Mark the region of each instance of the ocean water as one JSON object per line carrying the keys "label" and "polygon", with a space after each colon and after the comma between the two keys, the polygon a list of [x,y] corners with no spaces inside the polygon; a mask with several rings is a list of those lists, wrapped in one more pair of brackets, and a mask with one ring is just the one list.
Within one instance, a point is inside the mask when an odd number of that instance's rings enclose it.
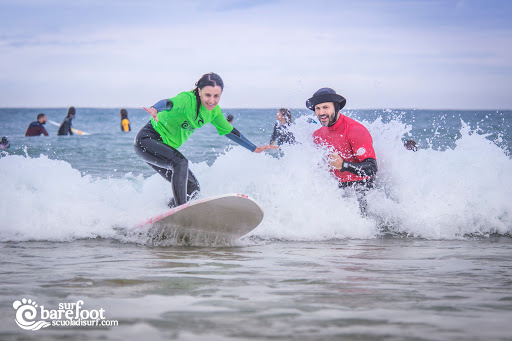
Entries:
{"label": "ocean water", "polygon": [[[375,189],[367,194],[368,216],[361,217],[357,200],[351,192],[338,189],[324,164],[325,153],[311,143],[311,133],[320,126],[307,120],[314,117],[306,110],[293,110],[294,122],[291,128],[300,144],[256,155],[222,137],[210,125],[196,131],[180,151],[191,160],[190,167],[200,181],[203,197],[229,193],[244,193],[258,201],[266,213],[262,224],[241,240],[225,244],[205,241],[188,246],[179,241],[154,242],[137,224],[165,210],[171,194],[170,185],[135,155],[132,145],[136,133],[149,119],[142,109],[128,109],[133,132],[120,132],[119,109],[78,108],[73,126],[91,135],[57,136],[57,127],[46,124],[50,137],[24,137],[27,127],[40,111],[60,124],[68,108],[25,108],[21,109],[0,109],[0,135],[8,137],[12,148],[0,152],[0,182],[2,201],[0,208],[0,340],[43,339],[110,339],[244,340],[248,339],[347,340],[509,340],[512,331],[508,322],[512,308],[512,111],[354,110],[343,113],[362,122],[373,135],[379,168]],[[28,322],[59,320],[44,317],[41,308],[58,310],[59,305],[79,302],[92,313],[104,309],[105,320],[117,321],[118,326],[51,326],[29,331],[16,324],[23,309],[36,312],[23,318]],[[234,126],[257,145],[268,144],[275,119],[276,109],[226,109],[235,117]],[[418,142],[418,152],[406,150],[402,143],[408,138]]]}

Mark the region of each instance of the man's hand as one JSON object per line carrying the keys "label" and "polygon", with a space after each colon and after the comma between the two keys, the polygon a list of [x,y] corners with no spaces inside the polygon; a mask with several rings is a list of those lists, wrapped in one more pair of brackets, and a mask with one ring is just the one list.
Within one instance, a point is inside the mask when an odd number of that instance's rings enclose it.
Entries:
{"label": "man's hand", "polygon": [[338,170],[341,170],[343,163],[344,160],[340,155],[333,153],[329,155],[328,161],[330,166]]}

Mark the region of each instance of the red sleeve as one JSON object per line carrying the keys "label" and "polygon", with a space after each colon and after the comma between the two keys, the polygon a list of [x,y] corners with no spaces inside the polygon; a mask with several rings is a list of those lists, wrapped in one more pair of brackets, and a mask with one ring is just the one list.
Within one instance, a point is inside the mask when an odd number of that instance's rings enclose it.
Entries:
{"label": "red sleeve", "polygon": [[376,159],[376,155],[373,146],[373,141],[370,133],[364,126],[360,124],[356,124],[351,126],[347,133],[347,138],[351,146],[354,155],[360,162],[368,158],[372,158]]}
{"label": "red sleeve", "polygon": [[44,127],[41,128],[43,134],[46,136],[50,136],[49,135]]}

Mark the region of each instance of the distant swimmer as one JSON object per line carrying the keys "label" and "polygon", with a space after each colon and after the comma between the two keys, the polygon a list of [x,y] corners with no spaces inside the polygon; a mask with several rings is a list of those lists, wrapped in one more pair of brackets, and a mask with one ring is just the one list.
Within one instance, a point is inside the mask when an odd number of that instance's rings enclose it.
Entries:
{"label": "distant swimmer", "polygon": [[44,126],[45,125],[47,121],[47,116],[43,113],[41,113],[37,115],[37,120],[31,123],[30,124],[26,132],[25,136],[39,136],[42,134],[45,136],[49,136]]}
{"label": "distant swimmer", "polygon": [[234,116],[230,114],[226,116],[226,118],[228,122],[228,123],[233,124],[234,117],[232,117]]}
{"label": "distant swimmer", "polygon": [[161,100],[149,108],[144,108],[151,116],[150,120],[137,134],[134,145],[136,153],[164,178],[172,184],[173,198],[169,203],[170,207],[179,206],[194,198],[200,190],[199,182],[189,168],[187,159],[177,150],[190,136],[193,132],[207,124],[210,123],[216,128],[219,135],[224,135],[252,152],[259,153],[269,149],[277,149],[277,147],[267,145],[258,147],[252,143],[227,121],[218,104],[224,88],[224,84],[220,76],[214,73],[209,73],[202,76],[197,83],[194,90],[180,93],[173,98]]}
{"label": "distant swimmer", "polygon": [[407,150],[411,150],[415,152],[418,150],[417,145],[416,147],[416,142],[413,140],[407,140],[405,141],[404,142],[404,146]]}
{"label": "distant swimmer", "polygon": [[126,109],[121,109],[120,113],[121,121],[121,131],[126,132],[132,131],[131,130],[130,122],[128,118],[128,114]]}
{"label": "distant swimmer", "polygon": [[5,136],[3,137],[2,138],[0,142],[0,149],[5,149],[10,148],[10,144],[7,138]]}
{"label": "distant swimmer", "polygon": [[73,106],[68,109],[68,113],[66,117],[60,126],[58,130],[57,136],[58,135],[73,135],[72,128],[72,120],[75,116],[76,111],[74,107]]}
{"label": "distant swimmer", "polygon": [[281,108],[276,115],[277,122],[275,123],[272,135],[271,134],[270,145],[277,144],[279,146],[283,144],[293,144],[296,142],[293,133],[287,129],[292,124],[292,118],[290,110],[285,108]]}
{"label": "distant swimmer", "polygon": [[320,88],[306,103],[306,107],[314,111],[322,126],[313,133],[314,142],[333,151],[330,155],[329,165],[332,167],[331,172],[337,178],[340,188],[352,187],[359,192],[359,200],[361,211],[365,215],[366,209],[366,201],[364,197],[364,191],[373,188],[373,181],[378,169],[372,138],[368,130],[361,123],[341,114],[341,109],[346,105],[346,99],[330,88]]}

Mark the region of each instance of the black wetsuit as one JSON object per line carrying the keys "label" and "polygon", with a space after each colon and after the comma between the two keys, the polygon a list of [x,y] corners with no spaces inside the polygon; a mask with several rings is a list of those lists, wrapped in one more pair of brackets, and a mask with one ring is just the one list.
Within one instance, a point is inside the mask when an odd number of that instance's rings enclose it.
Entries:
{"label": "black wetsuit", "polygon": [[72,123],[71,125],[72,118],[69,116],[67,116],[62,123],[58,130],[57,136],[58,135],[73,135],[72,128]]}
{"label": "black wetsuit", "polygon": [[[153,127],[150,121],[140,130],[135,139],[134,147],[137,154],[143,159],[155,170],[168,181],[172,183],[172,188],[175,202],[169,202],[169,206],[185,204],[195,191],[200,192],[199,182],[188,167],[188,160],[176,149],[168,145],[164,144],[162,138]],[[186,186],[179,185],[186,182]]]}
{"label": "black wetsuit", "polygon": [[292,132],[290,132],[286,126],[279,123],[274,124],[274,129],[271,137],[270,144],[276,144],[279,146],[286,143],[289,144],[294,144],[295,142],[295,138]]}

